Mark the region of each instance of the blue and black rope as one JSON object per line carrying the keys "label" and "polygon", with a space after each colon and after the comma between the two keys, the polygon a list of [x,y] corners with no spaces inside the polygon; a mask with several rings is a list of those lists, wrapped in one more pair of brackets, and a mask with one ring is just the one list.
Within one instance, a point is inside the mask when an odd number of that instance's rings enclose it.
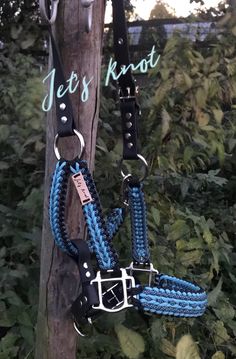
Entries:
{"label": "blue and black rope", "polygon": [[62,160],[58,162],[53,176],[50,197],[49,215],[52,231],[56,244],[65,252],[71,256],[76,257],[78,256],[78,249],[70,240],[67,231],[65,221],[65,208],[66,196],[69,178],[73,174],[81,172],[87,185],[93,200],[92,202],[83,206],[83,211],[86,221],[88,229],[90,249],[95,253],[100,268],[105,270],[114,268],[118,266],[118,257],[112,245],[111,240],[124,220],[123,211],[122,209],[114,209],[108,217],[108,222],[104,219],[101,206],[95,185],[91,175],[88,169],[86,161],[78,160],[79,161],[70,162]]}
{"label": "blue and black rope", "polygon": [[130,209],[131,219],[132,241],[132,252],[133,260],[138,263],[149,263],[150,259],[150,255],[148,239],[147,232],[146,207],[143,190],[142,189],[142,184],[137,184],[134,186],[129,184],[128,193],[129,205]]}
{"label": "blue and black rope", "polygon": [[203,315],[206,309],[207,303],[207,296],[204,290],[197,285],[177,278],[161,274],[156,276],[156,286],[145,286],[140,294],[137,295],[136,299],[138,302],[141,309],[145,311],[157,314],[168,315],[180,317],[197,317]]}

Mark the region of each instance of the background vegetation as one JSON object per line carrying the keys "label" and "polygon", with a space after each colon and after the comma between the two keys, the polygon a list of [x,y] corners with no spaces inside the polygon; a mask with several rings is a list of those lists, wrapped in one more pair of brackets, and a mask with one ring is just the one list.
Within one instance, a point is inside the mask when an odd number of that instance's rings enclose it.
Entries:
{"label": "background vegetation", "polygon": [[[201,48],[177,33],[167,41],[158,68],[150,73],[149,86],[141,90],[142,121],[140,127],[142,153],[150,163],[151,173],[145,184],[146,197],[148,206],[148,224],[154,265],[162,272],[194,280],[206,288],[209,294],[209,306],[203,318],[187,320],[142,315],[135,311],[124,312],[98,320],[93,336],[89,339],[80,340],[78,358],[139,358],[164,359],[176,357],[176,344],[181,340],[178,347],[179,358],[207,358],[220,359],[236,357],[235,291],[236,285],[236,264],[235,243],[236,221],[236,109],[234,103],[236,96],[236,18],[234,7],[230,3],[228,8],[223,4],[217,13],[224,16],[218,21],[216,33],[209,38],[209,46]],[[2,1],[0,7],[1,43],[0,60],[1,81],[0,86],[1,103],[0,148],[1,153],[0,168],[1,203],[0,208],[1,237],[0,260],[0,359],[33,358],[38,294],[39,260],[39,246],[41,233],[44,159],[44,122],[41,104],[43,95],[42,80],[43,59],[42,54],[42,30],[35,22],[38,16],[36,3],[32,1]],[[105,210],[114,202],[119,202],[120,182],[116,163],[121,154],[121,143],[114,134],[120,131],[118,104],[112,95],[114,88],[104,88],[101,106],[101,118],[97,143],[96,170],[95,174]],[[124,264],[130,257],[129,239],[130,235],[129,220],[123,227],[116,241]],[[189,333],[198,344],[199,352],[190,337],[181,337]],[[212,20],[212,11],[202,15]],[[159,41],[157,33],[155,41]]]}

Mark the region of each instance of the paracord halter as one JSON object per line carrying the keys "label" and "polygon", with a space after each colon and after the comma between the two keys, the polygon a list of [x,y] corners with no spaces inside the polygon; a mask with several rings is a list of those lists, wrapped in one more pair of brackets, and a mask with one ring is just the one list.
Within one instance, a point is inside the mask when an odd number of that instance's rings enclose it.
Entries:
{"label": "paracord halter", "polygon": [[[55,152],[58,159],[51,186],[49,215],[52,232],[55,241],[59,248],[70,256],[78,264],[81,280],[81,293],[71,307],[75,329],[82,336],[79,327],[88,323],[91,324],[93,319],[104,311],[113,313],[130,307],[156,314],[171,315],[179,317],[195,317],[200,316],[204,313],[207,303],[206,293],[198,285],[173,277],[159,273],[151,264],[147,230],[146,207],[144,196],[142,180],[121,171],[123,178],[123,190],[126,208],[118,208],[111,210],[106,219],[103,214],[101,205],[94,181],[85,160],[80,159],[84,146],[83,137],[74,127],[72,109],[68,96],[63,102],[71,112],[67,114],[71,120],[67,133],[61,133],[61,112],[57,111],[58,134],[55,140]],[[139,115],[139,108],[136,101],[135,84],[130,69],[123,75],[119,79],[123,140],[124,145],[121,166],[123,165],[123,160],[141,160],[145,170],[144,179],[147,173],[147,162],[137,151],[137,119]],[[66,198],[68,183],[72,179],[79,195],[88,231],[88,241],[80,240],[71,240],[68,234],[65,221]],[[113,0],[113,14],[115,53],[118,69],[123,65],[129,66],[129,57],[125,16],[123,0]],[[114,248],[112,241],[123,222],[128,207],[131,219],[132,241],[132,252],[133,262],[127,268],[120,268],[118,255]],[[81,144],[81,152],[77,159],[70,161],[61,159],[57,147],[58,136],[74,135],[78,137]],[[60,76],[59,81],[63,82],[63,73],[55,43],[52,39],[54,65]],[[147,284],[140,283],[138,278],[140,274],[147,273],[149,279]],[[90,255],[95,255],[97,263],[96,269],[93,265]],[[63,110],[61,105],[57,104],[57,109]]]}

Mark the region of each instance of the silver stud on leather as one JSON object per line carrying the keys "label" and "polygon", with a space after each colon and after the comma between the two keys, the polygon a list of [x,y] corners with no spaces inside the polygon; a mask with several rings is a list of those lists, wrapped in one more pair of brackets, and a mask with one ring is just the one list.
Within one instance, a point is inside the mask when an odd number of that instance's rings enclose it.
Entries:
{"label": "silver stud on leather", "polygon": [[66,104],[65,103],[61,103],[59,107],[60,107],[61,110],[65,110],[66,106]]}
{"label": "silver stud on leather", "polygon": [[130,113],[126,113],[125,117],[127,117],[125,118],[129,120],[132,116],[132,114]]}
{"label": "silver stud on leather", "polygon": [[126,122],[126,126],[129,130],[132,126],[132,122]]}
{"label": "silver stud on leather", "polygon": [[133,146],[133,143],[129,142],[131,143],[127,143],[129,144],[127,145],[130,150]]}
{"label": "silver stud on leather", "polygon": [[88,265],[87,262],[84,262],[83,264],[83,268],[88,269]]}
{"label": "silver stud on leather", "polygon": [[64,117],[61,117],[61,121],[64,125],[68,120],[66,116],[62,116]]}
{"label": "silver stud on leather", "polygon": [[88,270],[85,275],[86,275],[87,279],[88,278],[92,275],[91,274]]}
{"label": "silver stud on leather", "polygon": [[131,135],[130,133],[126,133],[125,136],[126,139],[128,139],[132,136]]}
{"label": "silver stud on leather", "polygon": [[119,38],[118,40],[118,44],[121,45],[125,42],[124,41],[123,38]]}

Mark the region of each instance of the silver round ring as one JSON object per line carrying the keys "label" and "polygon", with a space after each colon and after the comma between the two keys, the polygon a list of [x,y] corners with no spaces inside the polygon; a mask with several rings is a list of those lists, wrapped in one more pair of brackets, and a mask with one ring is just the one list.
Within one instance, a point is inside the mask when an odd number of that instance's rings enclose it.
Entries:
{"label": "silver round ring", "polygon": [[[78,131],[74,129],[73,131],[76,137],[78,138],[80,146],[80,151],[78,155],[78,158],[82,158],[81,157],[84,151],[85,146],[85,142],[83,137],[81,133]],[[58,144],[60,136],[57,133],[54,139],[54,152],[57,159],[58,160],[62,159],[58,148]]]}
{"label": "silver round ring", "polygon": [[[143,176],[141,176],[139,180],[142,181],[147,177],[148,173],[148,164],[146,160],[142,155],[138,154],[137,155],[138,159],[142,162],[144,170]],[[120,166],[121,176],[122,174],[123,180],[125,180],[130,176],[132,176],[132,174],[128,173],[124,173],[124,170],[123,172],[122,167],[124,159],[121,159],[119,164]]]}

